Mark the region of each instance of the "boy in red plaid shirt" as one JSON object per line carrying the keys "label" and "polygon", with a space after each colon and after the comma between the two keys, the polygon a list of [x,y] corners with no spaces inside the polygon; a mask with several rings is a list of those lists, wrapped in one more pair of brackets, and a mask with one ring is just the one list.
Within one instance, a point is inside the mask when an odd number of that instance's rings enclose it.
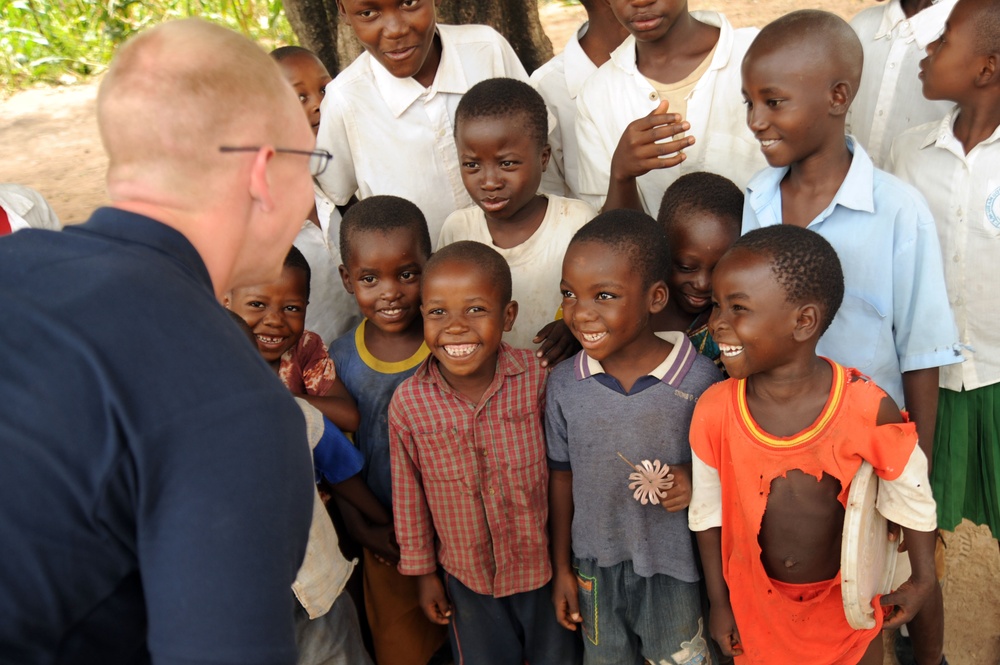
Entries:
{"label": "boy in red plaid shirt", "polygon": [[[551,571],[547,531],[547,468],[543,421],[546,371],[529,350],[514,349],[500,340],[503,332],[510,330],[517,313],[517,303],[511,300],[511,273],[502,256],[484,244],[464,240],[441,249],[426,263],[422,285],[424,336],[432,355],[398,388],[388,409],[394,518],[400,550],[400,573],[417,576],[421,606],[432,622],[448,625],[455,663],[561,665],[579,662],[580,640],[557,624],[551,610]],[[444,569],[443,583],[437,566]]]}

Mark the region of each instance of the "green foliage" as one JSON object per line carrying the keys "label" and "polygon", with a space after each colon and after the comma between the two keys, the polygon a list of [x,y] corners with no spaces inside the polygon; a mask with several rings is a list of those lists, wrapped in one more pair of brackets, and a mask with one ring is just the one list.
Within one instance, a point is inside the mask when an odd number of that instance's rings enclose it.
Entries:
{"label": "green foliage", "polygon": [[241,32],[268,48],[280,44],[297,42],[283,11],[282,0],[84,0],[0,0],[0,92],[9,92],[34,82],[69,83],[100,73],[107,65],[116,47],[134,33],[164,20],[194,16],[199,16]]}

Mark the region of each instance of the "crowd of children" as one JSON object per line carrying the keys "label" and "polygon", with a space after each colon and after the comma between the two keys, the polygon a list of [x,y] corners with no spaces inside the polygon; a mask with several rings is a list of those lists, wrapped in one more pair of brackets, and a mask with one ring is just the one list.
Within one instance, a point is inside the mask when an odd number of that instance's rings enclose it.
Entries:
{"label": "crowd of children", "polygon": [[[847,22],[818,9],[793,12],[760,29],[734,29],[721,13],[689,12],[683,0],[594,0],[583,3],[589,18],[562,54],[529,77],[506,41],[489,27],[436,25],[433,0],[338,0],[338,9],[366,51],[334,79],[314,54],[297,46],[273,51],[331,163],[315,180],[315,203],[276,281],[233,290],[223,303],[245,322],[261,355],[312,418],[317,474],[344,541],[360,545],[361,591],[355,608],[339,597],[355,562],[324,558],[337,579],[316,602],[300,587],[302,663],[366,663],[368,648],[377,665],[639,663],[882,663],[881,629],[910,624],[916,664],[943,663],[943,607],[934,568],[935,531],[970,517],[1000,535],[1000,363],[988,271],[1000,230],[1000,183],[991,168],[1000,131],[1000,0],[892,0]],[[849,627],[841,604],[841,532],[850,482],[863,461],[880,477],[880,512],[901,527],[912,573],[896,591],[873,601],[887,608],[867,631]],[[306,630],[324,615],[328,629]]]}

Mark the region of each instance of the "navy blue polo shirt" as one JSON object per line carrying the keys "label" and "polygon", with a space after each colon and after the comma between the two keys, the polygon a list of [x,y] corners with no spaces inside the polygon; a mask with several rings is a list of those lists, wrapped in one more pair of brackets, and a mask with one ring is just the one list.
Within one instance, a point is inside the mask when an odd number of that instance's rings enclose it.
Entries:
{"label": "navy blue polo shirt", "polygon": [[104,207],[85,224],[57,232],[24,230],[0,240],[0,629],[0,662],[35,663],[294,663],[293,598],[289,588],[304,554],[312,510],[311,464],[302,415],[287,391],[215,300],[208,272],[194,247],[178,231],[140,215]]}

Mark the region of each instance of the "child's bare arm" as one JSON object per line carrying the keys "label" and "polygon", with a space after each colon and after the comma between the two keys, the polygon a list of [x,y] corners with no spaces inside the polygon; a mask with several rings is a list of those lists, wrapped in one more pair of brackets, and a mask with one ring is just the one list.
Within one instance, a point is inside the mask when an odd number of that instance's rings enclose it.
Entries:
{"label": "child's bare arm", "polygon": [[419,602],[422,609],[429,620],[434,623],[442,625],[448,625],[451,614],[451,606],[447,599],[442,582],[436,573],[431,573],[417,576]]}
{"label": "child's bare arm", "polygon": [[634,121],[627,126],[621,137],[612,157],[607,197],[603,211],[624,208],[643,210],[637,187],[636,179],[652,170],[676,166],[686,158],[680,151],[694,143],[694,138],[689,136],[663,143],[655,143],[689,130],[691,126],[677,114],[667,113],[668,102],[662,101],[651,113]]}
{"label": "child's bare arm", "polygon": [[911,577],[892,593],[882,596],[880,601],[882,606],[895,606],[883,625],[884,630],[895,629],[908,622],[925,607],[938,613],[938,617],[922,622],[924,626],[935,625],[940,629],[943,619],[940,615],[940,603],[929,602],[935,593],[940,593],[935,571],[934,554],[936,538],[936,531],[925,532],[909,529],[903,528],[904,539],[902,547],[908,551],[912,572]]}
{"label": "child's bare arm", "polygon": [[338,377],[326,395],[321,396],[309,395],[300,395],[305,400],[320,411],[332,422],[345,432],[355,432],[360,424],[360,415],[354,400],[347,391],[346,387]]}
{"label": "child's bare arm", "polygon": [[356,509],[361,516],[369,522],[375,525],[382,525],[391,524],[392,519],[390,514],[382,505],[371,491],[360,475],[357,474],[339,483],[330,486],[335,495],[343,499]]}
{"label": "child's bare arm", "polygon": [[572,471],[554,470],[550,471],[549,488],[549,518],[553,565],[553,601],[557,620],[564,628],[576,631],[576,624],[582,620],[579,610],[578,596],[576,576],[572,567],[571,540],[571,528],[574,510],[572,491]]}
{"label": "child's bare arm", "polygon": [[902,378],[905,404],[911,419],[916,425],[918,437],[918,443],[927,456],[929,473],[933,460],[933,442],[935,433],[938,397],[939,368],[935,367],[902,373]]}
{"label": "child's bare arm", "polygon": [[341,514],[350,535],[379,559],[390,565],[397,565],[400,556],[398,545],[396,541],[394,528],[391,519],[384,522],[368,521],[364,515],[347,499],[342,496],[335,494],[334,499]]}
{"label": "child's bare arm", "polygon": [[692,496],[692,464],[670,464],[670,472],[673,477],[673,485],[667,492],[666,496],[661,503],[668,512],[675,512],[686,509],[690,505]]}
{"label": "child's bare arm", "polygon": [[697,531],[696,535],[710,604],[709,619],[710,632],[725,656],[737,656],[743,654],[739,635],[729,598],[729,591],[722,572],[721,535],[721,528],[714,527],[703,531]]}

